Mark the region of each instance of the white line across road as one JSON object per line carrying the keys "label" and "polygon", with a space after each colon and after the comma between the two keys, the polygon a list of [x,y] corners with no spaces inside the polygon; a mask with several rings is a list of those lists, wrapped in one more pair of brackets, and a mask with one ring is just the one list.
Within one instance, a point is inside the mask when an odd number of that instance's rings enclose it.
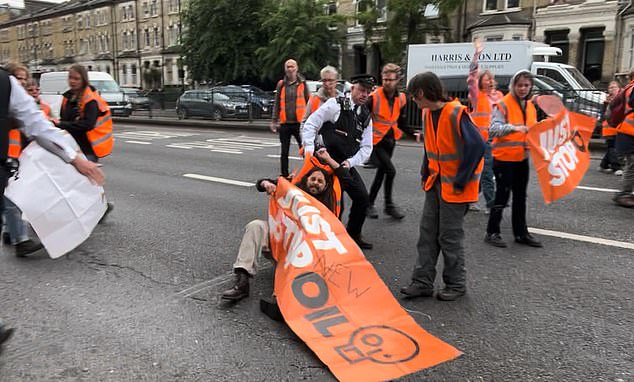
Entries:
{"label": "white line across road", "polygon": [[592,191],[595,191],[613,193],[620,191],[615,189],[601,188],[593,187],[583,186],[577,186],[577,189]]}
{"label": "white line across road", "polygon": [[238,186],[245,187],[253,187],[254,183],[235,180],[223,178],[209,176],[197,174],[192,174],[188,173],[183,175],[184,177],[194,179],[207,181]]}
{"label": "white line across road", "polygon": [[151,142],[140,141],[126,140],[125,143],[137,144],[144,145],[151,145]]}
{"label": "white line across road", "polygon": [[[268,154],[267,157],[272,158],[279,158],[282,156],[279,154]],[[287,158],[294,160],[304,160],[304,158],[292,156],[290,156]]]}
{"label": "white line across road", "polygon": [[599,238],[556,231],[549,230],[530,227],[529,230],[530,232],[535,234],[554,237],[584,242],[628,249],[634,249],[634,243],[623,242]]}

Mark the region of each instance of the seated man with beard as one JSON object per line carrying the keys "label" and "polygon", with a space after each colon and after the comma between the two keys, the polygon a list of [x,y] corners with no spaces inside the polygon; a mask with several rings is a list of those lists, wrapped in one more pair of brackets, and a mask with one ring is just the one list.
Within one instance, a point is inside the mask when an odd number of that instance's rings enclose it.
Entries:
{"label": "seated man with beard", "polygon": [[[250,286],[249,279],[255,275],[258,262],[258,258],[261,253],[271,261],[269,249],[269,231],[268,222],[264,220],[253,220],[246,225],[245,230],[236,260],[233,267],[236,278],[233,287],[223,292],[221,299],[236,302],[248,297]],[[337,197],[333,191],[334,177],[321,167],[314,166],[302,177],[297,185],[300,189],[306,192],[336,213]],[[350,176],[347,168],[341,166],[330,156],[324,147],[315,152],[316,156],[320,162],[329,166],[340,181],[345,182]],[[256,184],[258,191],[273,194],[276,189],[276,181],[269,179],[261,179]]]}

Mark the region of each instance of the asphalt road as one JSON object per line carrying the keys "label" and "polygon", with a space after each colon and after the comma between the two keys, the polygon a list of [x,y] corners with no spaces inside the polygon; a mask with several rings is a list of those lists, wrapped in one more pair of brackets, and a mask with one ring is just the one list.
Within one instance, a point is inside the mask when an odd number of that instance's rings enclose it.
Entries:
{"label": "asphalt road", "polygon": [[[333,375],[285,325],[270,320],[259,312],[259,298],[272,294],[272,267],[263,268],[254,281],[251,297],[232,307],[219,303],[218,294],[231,285],[231,267],[246,222],[266,215],[266,197],[251,187],[188,178],[186,173],[246,182],[276,175],[279,169],[279,147],[274,134],[255,131],[119,125],[115,153],[102,162],[108,177],[106,190],[116,209],[82,246],[54,262],[42,251],[23,260],[15,257],[10,247],[3,246],[0,258],[0,316],[18,329],[0,357],[0,381],[331,381]],[[477,213],[466,216],[468,295],[455,303],[424,299],[400,302],[424,329],[464,352],[463,357],[406,377],[402,381],[634,381],[634,304],[632,300],[634,251],[598,239],[634,244],[633,211],[612,205],[610,192],[584,188],[551,205],[544,205],[533,173],[529,189],[529,227],[552,231],[549,236],[538,235],[545,248],[535,249],[512,244],[506,249],[493,248],[483,243],[487,215]],[[384,217],[367,221],[363,232],[376,246],[365,255],[397,298],[400,287],[408,284],[416,253],[415,247],[424,197],[419,186],[421,147],[409,141],[396,149],[397,170],[396,199],[408,216],[400,222]],[[598,152],[581,186],[602,189],[617,189],[620,178],[596,172]],[[582,235],[592,242],[561,238],[562,233]],[[503,236],[511,242],[509,218],[503,222]],[[368,184],[375,170],[361,169]]]}

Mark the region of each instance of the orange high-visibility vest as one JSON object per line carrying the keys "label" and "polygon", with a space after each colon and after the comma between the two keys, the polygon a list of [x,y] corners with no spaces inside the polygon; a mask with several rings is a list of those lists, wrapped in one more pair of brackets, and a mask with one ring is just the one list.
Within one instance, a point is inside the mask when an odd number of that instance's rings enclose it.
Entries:
{"label": "orange high-visibility vest", "polygon": [[40,100],[38,102],[40,109],[45,115],[47,119],[51,119],[51,109],[50,105],[45,102]]}
{"label": "orange high-visibility vest", "polygon": [[401,93],[394,100],[392,109],[390,109],[388,100],[383,87],[379,87],[372,94],[373,99],[372,112],[373,136],[373,146],[380,142],[385,135],[392,129],[396,140],[400,139],[402,135],[401,131],[398,127],[398,122],[401,107],[406,104],[405,94]]}
{"label": "orange high-visibility vest", "polygon": [[616,128],[616,132],[634,136],[634,111],[630,105],[629,102],[634,86],[628,86],[625,91],[625,117],[622,123],[619,124]]}
{"label": "orange high-visibility vest", "polygon": [[427,156],[429,174],[423,187],[428,192],[439,178],[441,186],[441,196],[444,201],[450,203],[463,203],[474,202],[478,200],[479,181],[483,166],[483,160],[481,159],[474,173],[465,186],[463,192],[459,193],[454,189],[454,183],[463,155],[462,149],[463,141],[460,125],[460,120],[466,108],[451,101],[444,106],[438,120],[438,126],[435,132],[431,112],[425,113],[425,151]]}
{"label": "orange high-visibility vest", "polygon": [[477,104],[473,106],[475,106],[473,111],[469,113],[474,123],[478,128],[479,131],[485,142],[489,140],[489,127],[490,125],[492,108],[487,93],[480,91],[477,100]]}
{"label": "orange high-visibility vest", "polygon": [[[114,140],[112,133],[113,128],[110,109],[107,104],[98,94],[87,87],[79,103],[80,118],[84,118],[85,109],[85,105],[91,101],[96,100],[100,114],[96,121],[95,127],[86,133],[89,141],[96,156],[100,158],[104,157],[110,154],[112,151]],[[62,101],[62,110],[64,110],[68,99],[65,96]]]}
{"label": "orange high-visibility vest", "polygon": [[617,129],[618,128],[609,126],[607,119],[602,122],[602,136],[605,137],[616,136],[617,132]]}
{"label": "orange high-visibility vest", "polygon": [[313,113],[321,106],[322,102],[320,97],[316,95],[314,95],[309,98],[309,109],[312,115],[312,113]]}
{"label": "orange high-visibility vest", "polygon": [[[521,161],[525,159],[525,154],[528,149],[526,138],[526,134],[521,132],[514,132],[502,137],[495,137],[492,142],[492,155],[497,160],[515,162]],[[529,127],[537,123],[536,109],[531,100],[526,101],[525,119],[520,106],[512,94],[509,93],[501,99],[496,105],[505,117],[506,122],[512,125],[524,125]]]}
{"label": "orange high-visibility vest", "polygon": [[340,182],[338,178],[331,167],[320,162],[317,157],[307,154],[303,165],[296,174],[294,174],[292,181],[293,184],[298,185],[303,177],[314,167],[318,167],[324,170],[332,176],[332,195],[331,199],[334,205],[327,206],[334,214],[339,219],[342,209],[342,190]]}
{"label": "orange high-visibility vest", "polygon": [[[300,82],[297,87],[296,98],[295,103],[296,117],[298,122],[302,121],[306,108],[306,101],[304,97],[305,87],[304,82]],[[287,122],[286,110],[285,89],[286,86],[282,83],[280,94],[280,110],[279,119],[282,124]]]}
{"label": "orange high-visibility vest", "polygon": [[18,159],[21,153],[22,149],[21,132],[17,129],[10,129],[9,131],[8,158]]}

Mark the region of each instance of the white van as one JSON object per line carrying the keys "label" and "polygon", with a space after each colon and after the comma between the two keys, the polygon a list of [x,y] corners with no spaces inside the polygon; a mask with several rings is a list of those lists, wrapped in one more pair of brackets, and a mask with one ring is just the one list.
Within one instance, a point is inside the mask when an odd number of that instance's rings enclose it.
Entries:
{"label": "white van", "polygon": [[[583,75],[578,69],[570,65],[552,62],[548,62],[549,57],[562,55],[561,49],[550,46],[546,44],[529,41],[501,41],[497,42],[485,42],[483,50],[479,57],[479,65],[481,70],[489,70],[494,73],[496,79],[502,88],[506,87],[512,76],[519,70],[528,70],[532,73],[549,77],[562,84],[575,93],[581,112],[595,116],[606,98],[606,93],[597,90]],[[415,74],[427,71],[432,71],[441,78],[449,90],[466,89],[466,79],[468,75],[470,62],[474,52],[474,45],[470,43],[448,43],[444,44],[422,44],[408,45],[408,55],[407,80],[411,79]]]}
{"label": "white van", "polygon": [[[88,74],[90,83],[108,104],[113,116],[120,116],[129,117],[132,111],[132,107],[128,98],[110,74],[103,72],[90,71]],[[53,72],[43,73],[40,78],[41,99],[51,105],[52,112],[55,117],[59,117],[59,113],[62,101],[62,94],[68,90],[68,71],[63,71],[59,72]]]}

